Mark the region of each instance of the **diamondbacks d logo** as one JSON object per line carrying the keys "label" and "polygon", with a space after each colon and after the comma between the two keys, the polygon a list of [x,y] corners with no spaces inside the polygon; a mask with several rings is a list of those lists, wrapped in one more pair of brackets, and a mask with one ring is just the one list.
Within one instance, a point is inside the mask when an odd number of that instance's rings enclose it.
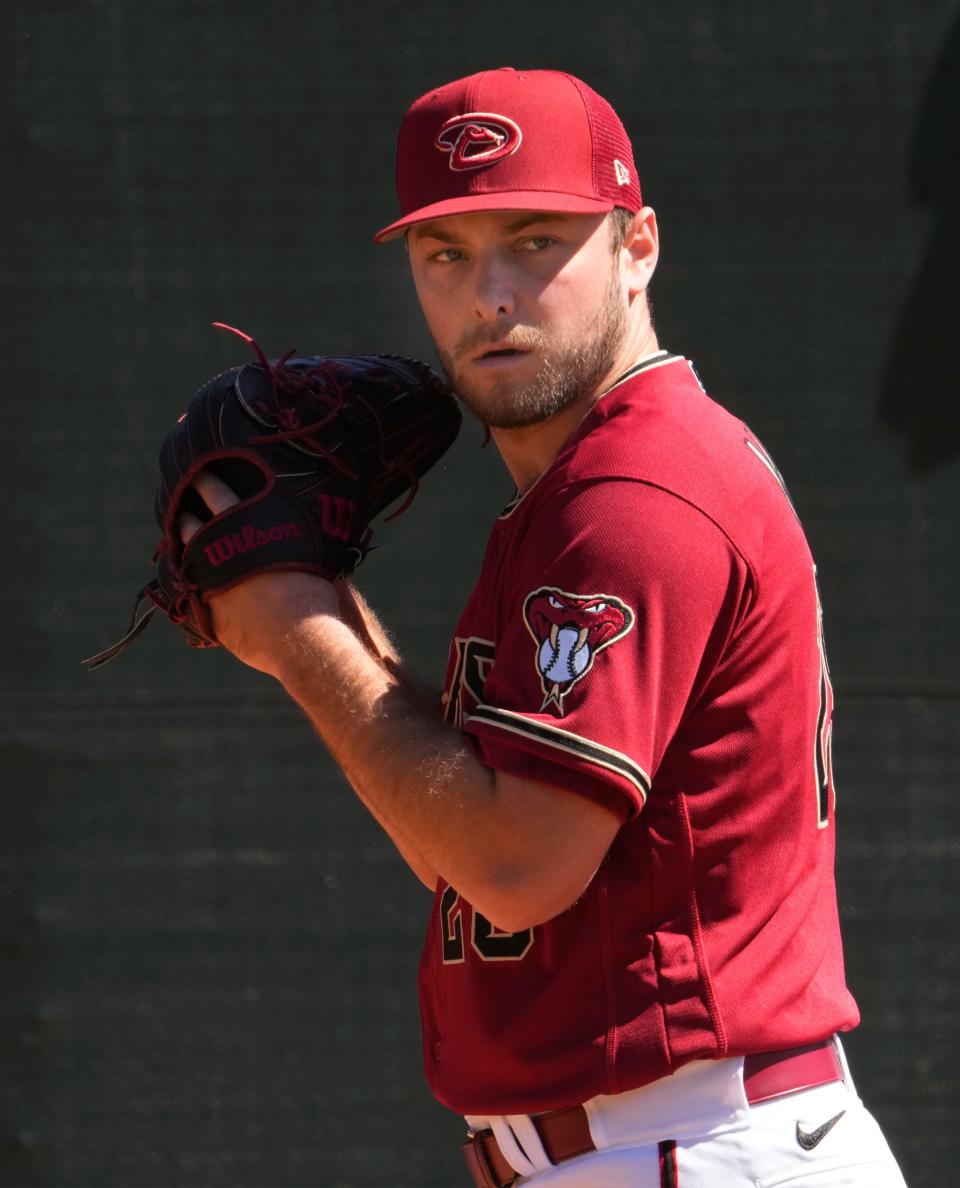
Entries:
{"label": "diamondbacks d logo", "polygon": [[577,682],[589,672],[598,653],[626,635],[634,625],[636,615],[621,599],[605,594],[580,595],[550,587],[541,587],[526,597],[523,616],[536,645],[536,666],[545,696],[540,711],[554,704],[562,714],[563,700]]}
{"label": "diamondbacks d logo", "polygon": [[465,171],[489,165],[511,155],[520,147],[522,136],[519,126],[507,117],[490,113],[479,113],[475,112],[454,117],[443,124],[435,140],[435,147],[441,151],[449,153],[449,168],[454,171]]}

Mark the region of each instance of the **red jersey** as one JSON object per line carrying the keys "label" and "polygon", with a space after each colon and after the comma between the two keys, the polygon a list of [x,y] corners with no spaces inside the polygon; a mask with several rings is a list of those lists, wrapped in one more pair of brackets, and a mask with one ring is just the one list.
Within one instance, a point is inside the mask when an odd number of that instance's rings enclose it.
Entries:
{"label": "red jersey", "polygon": [[481,572],[451,648],[443,707],[482,762],[492,768],[550,784],[598,801],[623,823],[583,897],[559,916],[519,934],[502,933],[441,879],[419,971],[426,1073],[436,1097],[461,1114],[535,1113],[630,1089],[671,1073],[688,1061],[805,1045],[858,1023],[857,1007],[845,986],[834,880],[833,794],[830,755],[832,696],[824,654],[815,571],[805,538],[774,464],[748,428],[706,396],[689,362],[663,352],[629,370],[596,404],[539,482],[505,510],[494,525]]}

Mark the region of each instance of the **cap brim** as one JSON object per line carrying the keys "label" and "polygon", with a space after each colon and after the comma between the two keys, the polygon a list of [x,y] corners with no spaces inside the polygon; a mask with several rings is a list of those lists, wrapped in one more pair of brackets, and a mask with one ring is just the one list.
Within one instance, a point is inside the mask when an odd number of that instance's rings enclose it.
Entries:
{"label": "cap brim", "polygon": [[397,238],[413,225],[453,215],[489,211],[527,210],[554,213],[570,213],[583,214],[606,213],[614,209],[614,203],[609,200],[590,198],[578,195],[538,191],[515,191],[506,193],[481,193],[462,196],[431,204],[414,211],[378,231],[373,238],[375,242],[381,243]]}

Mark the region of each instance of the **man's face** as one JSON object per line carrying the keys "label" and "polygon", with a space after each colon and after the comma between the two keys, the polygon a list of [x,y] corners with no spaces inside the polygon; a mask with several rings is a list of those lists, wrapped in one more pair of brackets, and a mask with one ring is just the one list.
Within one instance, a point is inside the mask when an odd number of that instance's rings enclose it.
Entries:
{"label": "man's face", "polygon": [[487,212],[443,218],[412,227],[407,243],[416,288],[439,358],[449,380],[466,405],[483,423],[495,428],[515,428],[541,422],[594,392],[613,366],[626,334],[628,303],[605,215],[568,215],[531,212]]}

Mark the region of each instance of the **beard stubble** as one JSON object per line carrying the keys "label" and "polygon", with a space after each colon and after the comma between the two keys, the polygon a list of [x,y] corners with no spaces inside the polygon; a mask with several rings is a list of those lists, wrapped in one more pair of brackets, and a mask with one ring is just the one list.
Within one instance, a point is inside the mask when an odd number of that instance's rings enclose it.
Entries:
{"label": "beard stubble", "polygon": [[[578,401],[594,393],[612,366],[626,334],[627,314],[616,268],[612,265],[603,299],[593,315],[572,339],[553,342],[536,327],[516,326],[505,332],[501,326],[462,339],[453,352],[445,352],[433,341],[446,378],[467,409],[483,424],[491,428],[510,429],[525,427],[551,418]],[[523,382],[502,378],[483,388],[472,388],[457,366],[456,357],[489,342],[500,342],[506,338],[516,348],[536,349],[540,356],[540,367],[532,378]]]}

